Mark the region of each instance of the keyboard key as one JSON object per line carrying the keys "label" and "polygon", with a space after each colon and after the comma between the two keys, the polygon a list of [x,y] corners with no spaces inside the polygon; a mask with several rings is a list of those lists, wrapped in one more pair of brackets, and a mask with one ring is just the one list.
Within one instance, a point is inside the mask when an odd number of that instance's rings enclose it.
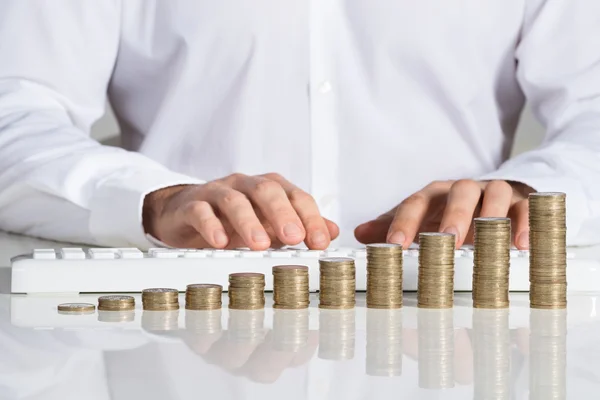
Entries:
{"label": "keyboard key", "polygon": [[56,253],[54,249],[35,249],[33,253],[33,258],[36,259],[56,259]]}
{"label": "keyboard key", "polygon": [[124,249],[119,249],[119,253],[118,251],[119,256],[123,259],[139,259],[144,258],[144,254],[139,249],[135,248],[122,248]]}
{"label": "keyboard key", "polygon": [[116,257],[116,253],[113,249],[99,248],[92,248],[90,249],[89,249],[88,253],[92,259],[115,259]]}
{"label": "keyboard key", "polygon": [[85,259],[86,257],[84,252],[83,249],[79,248],[65,248],[61,249],[61,256],[63,259],[78,260]]}

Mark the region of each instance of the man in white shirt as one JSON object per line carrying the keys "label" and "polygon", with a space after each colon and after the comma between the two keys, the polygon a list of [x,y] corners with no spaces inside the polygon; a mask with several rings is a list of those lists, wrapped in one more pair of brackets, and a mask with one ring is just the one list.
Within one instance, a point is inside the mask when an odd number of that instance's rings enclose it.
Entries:
{"label": "man in white shirt", "polygon": [[[341,243],[387,241],[409,245],[419,231],[437,230],[456,233],[458,246],[469,239],[472,216],[511,216],[516,246],[528,247],[527,194],[532,190],[568,193],[568,244],[597,243],[600,216],[600,2],[592,0],[341,1],[133,0],[3,0],[0,4],[0,229],[43,237],[112,246],[150,247],[157,240],[175,247],[248,247],[255,249],[305,242],[310,248],[324,248],[339,234]],[[507,161],[519,116],[526,98],[548,131],[543,146]],[[119,121],[126,150],[103,146],[89,137],[91,125],[103,114],[107,93]]]}

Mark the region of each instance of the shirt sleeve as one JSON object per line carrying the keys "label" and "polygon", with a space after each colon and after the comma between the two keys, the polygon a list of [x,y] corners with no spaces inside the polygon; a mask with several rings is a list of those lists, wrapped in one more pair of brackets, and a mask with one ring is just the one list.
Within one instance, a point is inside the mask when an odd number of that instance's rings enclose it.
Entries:
{"label": "shirt sleeve", "polygon": [[23,1],[19,0],[1,0],[0,5],[0,128],[0,229],[56,240],[120,247],[131,246],[146,248],[152,245],[144,233],[141,216],[144,195],[159,188],[180,184],[202,182],[196,179],[178,174],[139,154],[100,144],[89,137],[92,124],[103,115],[107,89],[118,52],[120,29],[120,0],[91,1],[67,0],[58,3],[52,0]]}
{"label": "shirt sleeve", "polygon": [[567,196],[567,241],[569,245],[584,245],[600,243],[600,142],[600,1],[580,0],[527,0],[522,36],[516,51],[519,82],[538,119],[542,122],[546,130],[546,136],[541,146],[536,149],[522,154],[506,162],[496,171],[479,178],[483,180],[498,179],[518,181],[526,184],[538,191],[551,192],[565,192]]}

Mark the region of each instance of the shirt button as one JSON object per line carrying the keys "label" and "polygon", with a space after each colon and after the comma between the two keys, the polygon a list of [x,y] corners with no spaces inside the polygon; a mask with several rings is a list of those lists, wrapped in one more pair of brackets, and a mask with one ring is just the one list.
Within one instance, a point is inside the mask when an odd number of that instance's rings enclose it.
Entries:
{"label": "shirt button", "polygon": [[319,86],[319,90],[322,94],[326,94],[332,91],[332,85],[330,81],[323,81]]}

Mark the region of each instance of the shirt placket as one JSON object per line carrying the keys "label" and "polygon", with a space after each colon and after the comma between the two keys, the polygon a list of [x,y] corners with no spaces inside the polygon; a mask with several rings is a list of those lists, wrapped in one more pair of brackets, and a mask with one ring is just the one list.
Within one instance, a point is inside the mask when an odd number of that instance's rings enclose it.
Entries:
{"label": "shirt placket", "polygon": [[335,49],[334,45],[336,22],[336,0],[310,0],[309,26],[310,38],[310,92],[312,169],[311,182],[311,191],[323,215],[335,221],[339,219],[339,209],[337,197],[338,189],[338,171],[339,141],[335,110],[336,92],[336,87],[339,83],[334,70]]}

